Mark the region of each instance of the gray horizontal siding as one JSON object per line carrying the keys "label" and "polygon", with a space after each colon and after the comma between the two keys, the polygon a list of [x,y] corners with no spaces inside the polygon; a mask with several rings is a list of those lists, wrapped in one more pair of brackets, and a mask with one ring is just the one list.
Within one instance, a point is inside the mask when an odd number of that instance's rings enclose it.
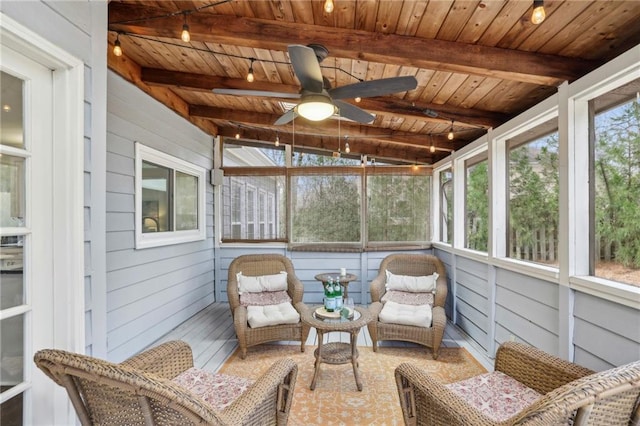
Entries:
{"label": "gray horizontal siding", "polygon": [[591,295],[576,291],[575,296],[574,315],[575,319],[574,334],[574,346],[576,362],[595,370],[602,370],[621,365],[640,359],[640,312],[630,307],[617,304]]}
{"label": "gray horizontal siding", "polygon": [[497,268],[496,273],[496,333],[495,340],[497,345],[513,338],[528,343],[554,355],[558,355],[558,335],[559,320],[558,301],[559,297],[557,284],[527,276],[503,269]]}
{"label": "gray horizontal siding", "polygon": [[206,184],[206,240],[135,250],[135,157],[135,142],[140,142],[148,146],[210,170],[213,166],[212,138],[110,72],[107,126],[106,225],[107,319],[108,359],[118,361],[138,352],[214,301],[215,262],[213,236],[213,188]]}
{"label": "gray horizontal siding", "polygon": [[475,341],[484,349],[488,351],[489,345],[489,291],[487,279],[487,265],[477,261],[461,257],[456,258],[456,269],[455,273],[456,287],[456,323]]}

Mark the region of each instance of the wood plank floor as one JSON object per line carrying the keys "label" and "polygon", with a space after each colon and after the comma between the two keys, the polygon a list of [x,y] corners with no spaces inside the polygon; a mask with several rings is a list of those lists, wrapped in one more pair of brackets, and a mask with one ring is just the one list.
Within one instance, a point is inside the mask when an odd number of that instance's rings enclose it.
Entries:
{"label": "wood plank floor", "polygon": [[[170,340],[183,340],[190,344],[193,350],[195,366],[210,371],[217,371],[238,346],[228,303],[217,302],[210,305],[152,344],[151,347]],[[450,323],[446,327],[442,347],[464,347],[490,372],[493,368],[493,360],[484,355],[482,351],[456,326]],[[366,327],[363,328],[358,337],[358,346],[372,346],[371,338]],[[328,341],[349,341],[348,333],[328,333]],[[306,344],[309,349],[314,348],[317,344],[317,334],[312,327]],[[380,342],[380,346],[415,346],[414,344],[405,342],[386,342]],[[280,344],[297,344],[294,342],[280,342]],[[249,354],[252,348],[248,348]]]}

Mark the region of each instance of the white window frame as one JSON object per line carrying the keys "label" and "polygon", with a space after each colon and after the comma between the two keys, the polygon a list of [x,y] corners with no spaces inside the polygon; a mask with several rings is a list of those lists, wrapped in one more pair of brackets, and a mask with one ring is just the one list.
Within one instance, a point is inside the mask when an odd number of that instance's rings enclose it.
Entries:
{"label": "white window frame", "polygon": [[[205,169],[137,142],[135,146],[135,237],[136,249],[141,249],[204,240],[206,236],[205,221],[205,203],[206,195],[205,191],[206,175]],[[142,161],[150,162],[177,171],[194,176],[198,179],[198,201],[197,205],[198,227],[194,230],[172,231],[148,233],[142,233]],[[172,214],[175,215],[175,206],[172,210]],[[176,198],[172,196],[172,202]],[[175,219],[173,222],[175,227]]]}

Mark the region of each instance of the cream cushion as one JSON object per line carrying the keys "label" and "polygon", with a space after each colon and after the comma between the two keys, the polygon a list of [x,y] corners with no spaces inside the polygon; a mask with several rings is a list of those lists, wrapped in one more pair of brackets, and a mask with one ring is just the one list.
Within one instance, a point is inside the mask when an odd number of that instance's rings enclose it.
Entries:
{"label": "cream cushion", "polygon": [[434,292],[436,288],[436,284],[439,274],[434,272],[432,275],[420,276],[396,275],[387,270],[386,271],[386,291],[393,290],[409,292]]}
{"label": "cream cushion", "polygon": [[289,301],[275,305],[253,306],[247,306],[247,318],[250,328],[257,328],[273,325],[288,324],[295,324],[299,322],[300,316],[293,306]]}
{"label": "cream cushion", "polygon": [[287,272],[283,271],[277,274],[257,276],[246,276],[239,272],[236,276],[238,284],[238,290],[240,294],[247,292],[253,293],[268,292],[272,292],[285,290],[286,292],[288,286],[287,281]]}
{"label": "cream cushion", "polygon": [[378,316],[379,321],[385,323],[408,325],[422,327],[431,327],[432,321],[432,309],[430,305],[407,305],[398,303],[391,301],[387,301],[384,305]]}

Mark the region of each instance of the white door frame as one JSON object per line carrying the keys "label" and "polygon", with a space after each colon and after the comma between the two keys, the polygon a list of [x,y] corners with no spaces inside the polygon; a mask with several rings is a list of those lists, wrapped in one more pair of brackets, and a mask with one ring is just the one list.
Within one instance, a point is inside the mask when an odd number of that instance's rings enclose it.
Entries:
{"label": "white door frame", "polygon": [[[52,140],[53,184],[56,188],[51,215],[53,225],[53,269],[52,286],[54,297],[53,303],[54,329],[52,339],[54,347],[80,353],[85,352],[84,285],[84,155],[84,63],[67,52],[0,12],[0,40],[2,44],[51,69],[53,77],[53,129]],[[76,419],[65,393],[59,388],[54,394],[54,424],[72,424]],[[42,376],[32,378],[35,384],[45,376],[35,371]],[[33,347],[34,352],[41,348]],[[32,352],[24,357],[33,356]]]}

